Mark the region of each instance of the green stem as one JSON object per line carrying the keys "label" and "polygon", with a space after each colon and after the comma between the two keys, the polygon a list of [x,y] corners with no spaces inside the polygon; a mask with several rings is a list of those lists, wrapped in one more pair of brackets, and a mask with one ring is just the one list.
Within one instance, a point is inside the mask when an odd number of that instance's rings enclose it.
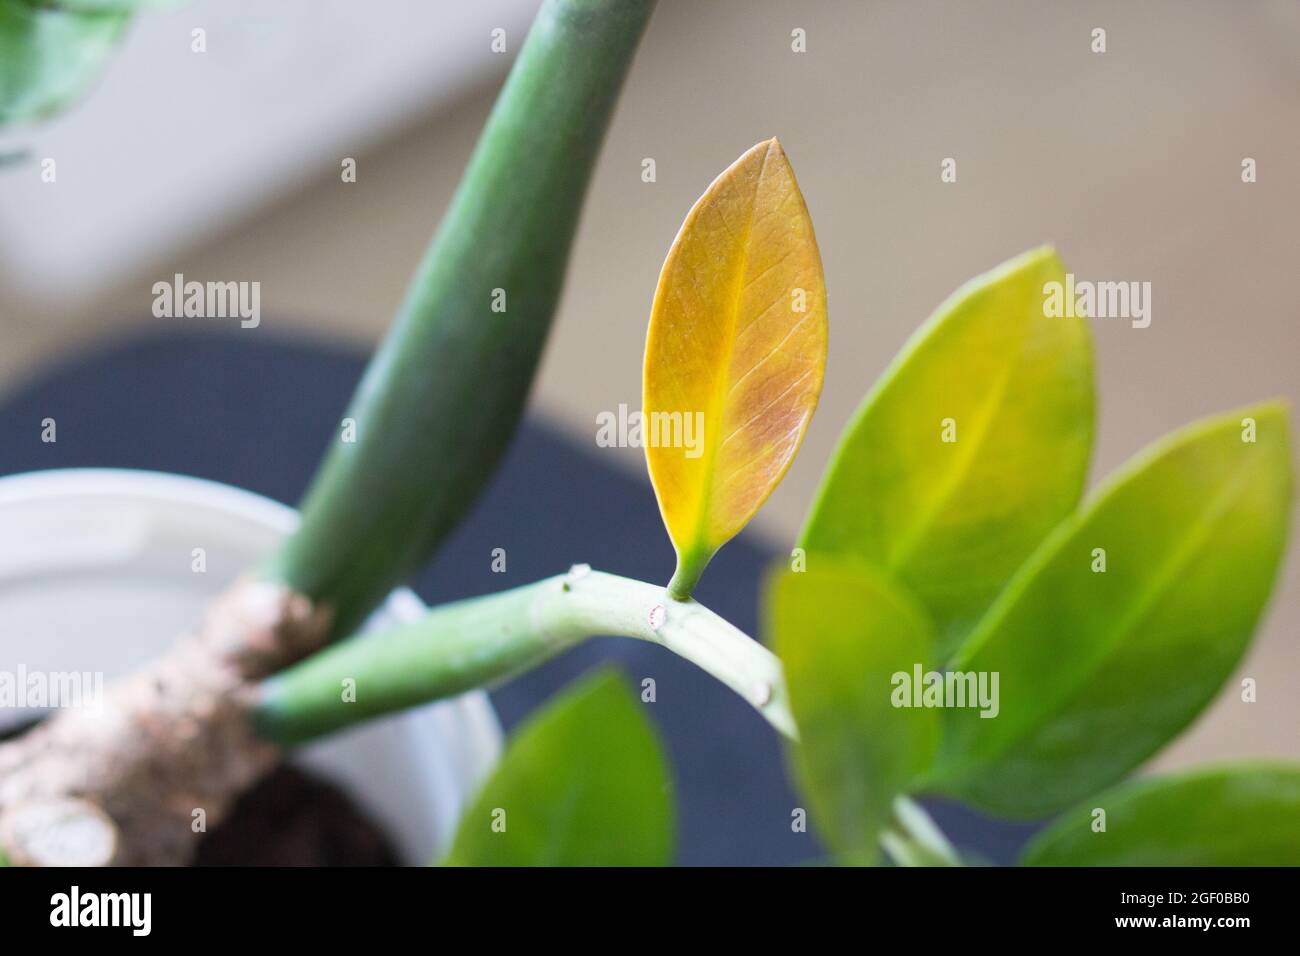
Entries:
{"label": "green stem", "polygon": [[695,550],[684,555],[679,553],[674,573],[667,586],[668,595],[675,601],[680,602],[689,601],[694,590],[711,560],[714,552],[706,552]]}
{"label": "green stem", "polygon": [[345,415],[356,424],[346,435],[341,427],[302,505],[302,525],[263,570],[268,576],[335,608],[334,634],[349,634],[390,590],[418,568],[459,521],[492,474],[519,421],[552,318],[587,185],[621,86],[654,4],[653,0],[549,0],[543,5],[494,108],[442,224],[415,275],[392,329],[372,360]]}
{"label": "green stem", "polygon": [[263,683],[254,719],[261,736],[283,745],[295,744],[371,718],[501,681],[595,635],[621,636],[657,643],[701,667],[751,702],[780,733],[795,737],[781,664],[775,655],[711,611],[693,601],[670,602],[663,587],[579,567],[568,573],[508,591],[437,607],[421,619],[384,632],[357,636],[319,653]]}
{"label": "green stem", "polygon": [[958,853],[923,808],[908,797],[900,796],[894,800],[894,817],[892,825],[880,835],[881,844],[898,865],[911,867],[928,866],[958,867],[963,865]]}

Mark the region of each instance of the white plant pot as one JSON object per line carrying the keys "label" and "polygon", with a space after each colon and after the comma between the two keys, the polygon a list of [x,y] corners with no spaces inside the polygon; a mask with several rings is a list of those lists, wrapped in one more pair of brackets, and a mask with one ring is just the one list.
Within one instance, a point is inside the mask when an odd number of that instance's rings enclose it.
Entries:
{"label": "white plant pot", "polygon": [[[296,511],[258,495],[209,481],[155,472],[69,468],[0,478],[0,670],[103,672],[105,682],[150,660],[196,623],[207,600],[270,552],[297,523]],[[425,865],[447,847],[462,808],[492,767],[501,749],[501,730],[485,692],[475,692],[362,725],[296,751],[293,761],[337,785],[391,837],[404,863]],[[417,617],[424,607],[410,590],[399,590],[370,619],[367,628]],[[0,731],[34,719],[40,710],[0,707]],[[193,571],[196,547],[204,549],[205,572]]]}

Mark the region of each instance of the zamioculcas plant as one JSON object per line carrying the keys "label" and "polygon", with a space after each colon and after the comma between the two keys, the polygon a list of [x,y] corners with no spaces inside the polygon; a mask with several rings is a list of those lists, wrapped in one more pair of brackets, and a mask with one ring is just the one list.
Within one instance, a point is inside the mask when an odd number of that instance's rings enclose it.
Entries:
{"label": "zamioculcas plant", "polygon": [[[1093,420],[1092,356],[1086,324],[1044,315],[1044,295],[1066,272],[1053,250],[1030,251],[962,288],[923,327],[872,391],[842,438],[788,567],[774,569],[767,586],[765,622],[780,661],[684,594],[714,550],[744,524],[788,466],[816,398],[826,342],[822,282],[809,222],[778,143],[755,146],[714,184],[691,212],[666,261],[652,311],[645,374],[647,412],[703,406],[706,439],[695,453],[647,443],[651,479],[680,562],[668,589],[576,567],[564,576],[433,610],[424,620],[320,653],[264,683],[257,712],[261,733],[288,745],[366,717],[499,680],[598,633],[657,641],[701,665],[751,701],[789,741],[790,763],[824,842],[840,862],[930,865],[964,861],[914,798],[932,793],[961,800],[997,816],[1059,819],[1025,850],[1025,862],[1093,864],[1300,863],[1300,767],[1251,763],[1129,783],[1124,779],[1196,718],[1240,662],[1273,583],[1285,541],[1292,482],[1285,409],[1274,401],[1197,423],[1162,440],[1083,499]],[[457,864],[664,863],[670,858],[672,816],[664,758],[634,700],[608,674],[584,681],[520,729],[463,824],[446,862]],[[355,677],[366,698],[341,705],[337,687]]]}
{"label": "zamioculcas plant", "polygon": [[[680,564],[668,589],[576,567],[564,576],[433,610],[424,621],[325,651],[264,683],[257,716],[265,736],[294,743],[368,716],[501,679],[596,633],[656,641],[690,658],[746,696],[787,739],[791,766],[822,839],[839,862],[951,865],[965,861],[914,799],[929,794],[955,798],[999,817],[1058,819],[1024,851],[1027,864],[1300,864],[1300,766],[1253,762],[1125,783],[1128,776],[1201,713],[1240,661],[1270,592],[1285,543],[1292,482],[1285,408],[1274,401],[1199,422],[1164,439],[1083,498],[1093,427],[1092,355],[1085,323],[1044,315],[1044,295],[1066,272],[1050,248],[1026,253],[957,291],[920,330],[872,391],[842,437],[791,560],[768,580],[764,618],[780,661],[682,594],[713,550],[745,522],[789,464],[816,396],[825,340],[822,283],[806,214],[776,142],[756,146],[719,179],[692,210],[665,264],[652,311],[645,375],[646,411],[677,409],[701,395],[706,423],[724,424],[693,458],[679,448],[647,447],[650,473]],[[466,815],[446,862],[455,864],[664,863],[670,858],[672,814],[663,756],[631,696],[606,675],[585,680],[516,732],[497,771]],[[356,674],[370,701],[341,706],[336,688]],[[732,456],[727,439],[739,428],[753,450]],[[758,375],[771,381],[751,398],[743,386]]]}
{"label": "zamioculcas plant", "polygon": [[[1286,536],[1292,482],[1285,409],[1274,401],[1203,421],[1164,439],[1083,499],[1093,420],[1092,356],[1085,323],[1044,315],[1044,295],[1066,272],[1052,250],[1031,251],[960,289],[904,349],[847,428],[788,567],[773,570],[764,617],[780,662],[684,595],[710,554],[748,519],[789,463],[816,397],[825,339],[822,285],[808,219],[774,141],[747,153],[700,199],[669,254],[652,309],[645,378],[647,412],[702,405],[707,430],[723,425],[694,458],[661,446],[648,448],[650,473],[680,564],[668,589],[579,568],[555,579],[433,610],[424,621],[325,651],[265,683],[257,715],[264,735],[293,743],[367,716],[497,680],[597,633],[654,640],[694,660],[742,693],[789,739],[790,763],[824,842],[841,863],[875,862],[883,849],[899,865],[956,864],[963,860],[914,799],[927,793],[955,798],[998,816],[1059,819],[1024,852],[1027,863],[1129,864],[1300,863],[1300,766],[1253,764],[1123,782],[1207,706],[1241,659],[1276,575]],[[465,816],[447,863],[663,863],[669,858],[671,816],[663,758],[633,701],[605,675],[573,689],[515,735],[495,776]],[[336,687],[356,674],[371,700],[341,706]],[[728,441],[736,430],[753,447],[733,455]],[[752,396],[744,387],[757,376],[769,381]],[[510,813],[509,829],[492,828],[499,813]],[[581,806],[583,826],[567,825]]]}

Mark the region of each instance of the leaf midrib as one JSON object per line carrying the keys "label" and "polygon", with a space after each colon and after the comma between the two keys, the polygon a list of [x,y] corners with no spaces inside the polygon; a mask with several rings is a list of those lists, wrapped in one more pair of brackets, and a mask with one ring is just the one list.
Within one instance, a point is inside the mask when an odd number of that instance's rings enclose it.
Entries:
{"label": "leaf midrib", "polygon": [[975,440],[963,444],[959,435],[957,443],[960,449],[958,464],[948,472],[928,504],[908,531],[886,557],[886,566],[896,572],[912,557],[921,544],[924,536],[934,524],[936,517],[965,481],[999,411],[1003,405],[1008,386],[1023,357],[1023,338],[1018,344],[1014,357],[1007,363],[976,418]]}
{"label": "leaf midrib", "polygon": [[773,148],[770,141],[766,148],[754,186],[749,215],[741,244],[741,256],[731,306],[728,312],[728,324],[725,361],[721,363],[714,384],[707,421],[716,422],[715,426],[706,428],[712,437],[705,436],[709,449],[707,459],[712,466],[705,469],[703,485],[700,491],[700,503],[692,542],[696,548],[707,541],[707,525],[713,510],[712,494],[716,483],[719,451],[722,445],[717,436],[721,431],[721,416],[730,393],[729,375],[737,338],[736,327],[741,304],[747,285],[745,281],[748,266],[753,229],[758,213],[758,197]]}

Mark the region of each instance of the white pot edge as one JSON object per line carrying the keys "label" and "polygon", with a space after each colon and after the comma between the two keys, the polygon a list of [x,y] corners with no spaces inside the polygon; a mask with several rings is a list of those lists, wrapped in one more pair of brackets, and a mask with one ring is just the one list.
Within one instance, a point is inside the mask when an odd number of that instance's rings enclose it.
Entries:
{"label": "white pot edge", "polygon": [[[461,810],[496,764],[502,745],[502,730],[486,692],[476,691],[366,724],[295,752],[294,761],[315,769],[350,795],[393,839],[404,862],[414,865],[429,863],[436,852],[449,846]],[[68,468],[0,476],[0,508],[56,498],[115,497],[213,509],[246,520],[274,534],[287,535],[299,524],[296,510],[250,491],[206,479],[149,470],[102,468]],[[380,738],[409,755],[403,788],[421,796],[423,806],[412,806],[404,799],[399,805],[370,768],[351,764],[345,756],[349,749],[365,755]],[[411,590],[404,588],[394,591],[376,614],[394,621],[412,620],[422,614],[426,607]]]}

